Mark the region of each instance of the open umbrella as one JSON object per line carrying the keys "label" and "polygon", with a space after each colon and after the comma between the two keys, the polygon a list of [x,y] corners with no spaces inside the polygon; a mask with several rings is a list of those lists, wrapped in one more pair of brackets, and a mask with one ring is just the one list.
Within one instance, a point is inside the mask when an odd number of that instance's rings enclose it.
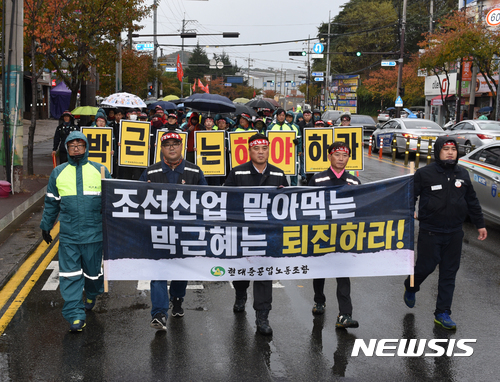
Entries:
{"label": "open umbrella", "polygon": [[98,107],[86,106],[80,106],[71,111],[72,114],[75,115],[87,115],[89,116],[96,115],[97,111],[98,111]]}
{"label": "open umbrella", "polygon": [[258,116],[254,109],[251,108],[246,105],[240,104],[236,103],[238,104],[235,104],[236,109],[232,114],[236,115],[240,115],[243,113],[249,114],[251,116]]}
{"label": "open umbrella", "polygon": [[268,101],[272,104],[277,108],[281,106],[274,98],[263,98],[263,99]]}
{"label": "open umbrella", "polygon": [[179,98],[178,96],[174,95],[170,94],[172,95],[168,95],[162,98],[163,101],[169,101],[178,100]]}
{"label": "open umbrella", "polygon": [[248,98],[242,97],[240,97],[235,99],[234,98],[233,103],[245,104],[249,102],[250,100]]}
{"label": "open umbrella", "polygon": [[490,106],[485,107],[481,108],[478,111],[478,113],[485,113],[490,112],[494,109]]}
{"label": "open umbrella", "polygon": [[150,110],[156,108],[156,106],[160,106],[165,110],[176,110],[177,108],[177,107],[174,103],[165,101],[156,101],[156,102],[149,104],[147,108]]}
{"label": "open umbrella", "polygon": [[245,104],[247,106],[255,108],[267,108],[273,110],[275,109],[275,107],[270,101],[263,99],[254,99]]}
{"label": "open umbrella", "polygon": [[120,93],[114,93],[107,97],[102,101],[101,105],[105,105],[122,108],[126,107],[127,108],[144,108],[147,106],[143,100],[137,96],[126,92]]}
{"label": "open umbrella", "polygon": [[233,112],[236,108],[232,101],[228,98],[217,94],[203,93],[197,93],[192,95],[184,100],[184,106],[192,108],[197,110],[202,111],[217,113]]}

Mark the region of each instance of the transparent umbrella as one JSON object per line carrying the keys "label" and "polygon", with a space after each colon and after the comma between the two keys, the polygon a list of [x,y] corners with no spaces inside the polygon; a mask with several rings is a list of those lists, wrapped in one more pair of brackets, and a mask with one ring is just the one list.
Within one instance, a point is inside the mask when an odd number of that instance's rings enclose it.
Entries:
{"label": "transparent umbrella", "polygon": [[104,99],[101,103],[101,105],[106,105],[116,107],[139,108],[144,108],[148,105],[139,97],[129,93],[123,92],[121,93],[116,93],[112,94]]}

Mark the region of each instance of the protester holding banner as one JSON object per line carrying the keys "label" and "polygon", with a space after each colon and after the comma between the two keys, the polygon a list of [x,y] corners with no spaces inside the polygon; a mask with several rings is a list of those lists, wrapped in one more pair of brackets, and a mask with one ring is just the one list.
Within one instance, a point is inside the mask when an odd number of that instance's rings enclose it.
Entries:
{"label": "protester holding banner", "polygon": [[186,132],[188,132],[187,152],[186,156],[186,160],[192,163],[195,163],[194,139],[194,132],[202,130],[199,121],[199,114],[196,112],[190,112],[191,114],[188,113],[188,119],[186,123],[180,127]]}
{"label": "protester holding banner", "polygon": [[[113,128],[113,142],[112,146],[115,153],[118,149],[118,145],[120,137],[120,122],[123,116],[123,112],[121,109],[117,109],[113,114],[114,120],[109,123],[109,126]],[[114,155],[113,158],[113,175],[112,173],[113,178],[117,178],[119,169],[118,168],[118,155]]]}
{"label": "protester holding banner", "polygon": [[434,146],[435,162],[417,170],[414,176],[414,191],[415,203],[419,198],[418,217],[419,222],[418,249],[418,255],[414,271],[414,286],[410,287],[410,276],[404,281],[405,287],[404,301],[409,308],[413,308],[416,300],[415,294],[419,291],[421,284],[435,269],[439,264],[439,277],[437,298],[434,321],[446,329],[456,329],[456,323],[450,318],[456,275],[459,269],[464,233],[462,229],[463,222],[469,215],[473,224],[477,227],[479,235],[477,240],[486,240],[487,234],[481,208],[468,173],[464,168],[458,166],[457,141],[453,138],[444,136],[437,139]]}
{"label": "protester holding banner", "polygon": [[253,128],[252,123],[252,119],[250,115],[245,113],[243,113],[239,116],[237,125],[235,126],[233,131],[238,132],[250,130],[254,129]]}
{"label": "protester holding banner", "polygon": [[[356,185],[360,184],[359,179],[345,171],[350,155],[351,150],[345,142],[339,141],[332,143],[328,148],[328,155],[331,165],[329,169],[315,174],[309,182],[309,186],[327,186]],[[352,319],[352,312],[353,308],[350,296],[350,279],[347,277],[337,278],[337,296],[339,311],[336,323],[336,328],[356,328],[359,326],[358,322]],[[311,312],[315,315],[320,315],[324,314],[326,305],[326,299],[324,292],[325,279],[314,279],[313,282],[315,304]]]}
{"label": "protester holding banner", "polygon": [[[97,295],[103,293],[102,253],[103,243],[101,203],[101,172],[104,167],[105,178],[111,177],[107,169],[102,165],[88,160],[89,152],[89,146],[87,138],[83,133],[75,131],[70,134],[66,141],[67,151],[69,155],[68,162],[58,166],[52,171],[47,188],[44,211],[40,226],[43,238],[49,245],[52,240],[50,232],[59,217],[60,222],[59,243],[59,266],[60,288],[64,303],[62,311],[64,317],[70,324],[70,332],[81,332],[85,326],[86,315],[85,310],[92,310],[95,304]],[[82,298],[83,289],[86,294],[85,304]]]}
{"label": "protester holding banner", "polygon": [[[300,130],[298,126],[294,124],[289,124],[286,120],[286,115],[285,110],[280,108],[276,112],[276,122],[269,125],[267,129],[269,131],[278,131],[276,130],[283,131],[281,130],[296,131],[296,139],[294,140],[294,144],[299,147],[299,156],[301,153],[301,135]],[[298,183],[298,176],[291,176],[291,185],[295,187]],[[293,112],[291,114],[293,117]]]}
{"label": "protester holding banner", "polygon": [[[161,139],[161,148],[163,160],[149,167],[144,171],[139,180],[155,183],[167,183],[197,185],[208,185],[203,173],[199,167],[185,160],[182,156],[182,139],[178,133],[174,132],[170,132],[163,135]],[[187,281],[171,281],[170,288],[170,299],[167,281],[159,280],[153,280],[151,283],[151,296],[152,308],[151,313],[152,319],[150,323],[151,327],[158,330],[166,330],[166,322],[169,306],[169,301],[172,302],[172,316],[182,317],[184,313],[182,305],[186,291]]]}
{"label": "protester holding banner", "polygon": [[[305,109],[302,114],[303,116],[303,120],[298,122],[297,124],[299,127],[302,136],[305,141],[304,134],[304,128],[309,127],[314,127],[314,122],[312,119],[312,114],[311,110],[307,109]],[[308,179],[307,181],[305,172],[304,163],[304,155],[299,156],[300,167],[301,183],[304,184],[308,184]]]}
{"label": "protester holding banner", "polygon": [[[286,177],[282,170],[268,163],[269,153],[269,141],[266,136],[260,134],[256,134],[248,139],[250,161],[232,169],[225,182],[225,186],[278,186],[276,187],[289,186]],[[256,312],[256,323],[258,332],[264,335],[272,335],[272,329],[269,324],[268,316],[272,306],[272,280],[266,281],[254,281],[253,286],[254,302],[253,306]],[[233,284],[236,294],[235,302],[233,308],[234,312],[244,312],[247,298],[247,289],[251,281],[246,280],[244,281],[234,281]]]}

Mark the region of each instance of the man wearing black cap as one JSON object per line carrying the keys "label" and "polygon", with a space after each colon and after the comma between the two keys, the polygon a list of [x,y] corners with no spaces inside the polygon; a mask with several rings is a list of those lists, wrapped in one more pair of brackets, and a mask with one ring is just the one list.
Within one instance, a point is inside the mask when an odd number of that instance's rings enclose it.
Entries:
{"label": "man wearing black cap", "polygon": [[435,269],[439,264],[439,280],[434,322],[446,329],[456,329],[456,323],[450,318],[456,275],[459,268],[464,234],[462,226],[467,216],[470,216],[472,223],[477,227],[479,235],[477,240],[486,240],[487,234],[481,208],[467,171],[458,165],[457,141],[450,137],[438,137],[434,146],[435,162],[417,170],[414,176],[414,191],[415,203],[419,198],[418,218],[419,222],[418,249],[418,254],[414,272],[414,286],[410,288],[410,280],[409,276],[404,282],[406,289],[404,295],[404,301],[409,308],[413,308],[416,301],[416,294],[419,290],[422,283]]}
{"label": "man wearing black cap", "polygon": [[[255,134],[249,138],[248,144],[249,148],[250,161],[236,167],[231,170],[225,183],[225,186],[289,186],[286,177],[281,169],[268,163],[269,151],[269,141],[265,135],[259,134]],[[269,324],[268,316],[271,309],[272,297],[272,280],[266,281],[254,281],[253,286],[254,302],[253,306],[256,312],[256,323],[258,332],[264,335],[272,335],[272,329]],[[236,294],[233,310],[236,313],[244,311],[247,298],[247,289],[251,281],[246,280],[244,281],[234,281],[233,284]]]}
{"label": "man wearing black cap", "polygon": [[[360,184],[359,179],[344,170],[349,160],[350,154],[350,148],[345,142],[337,141],[330,145],[328,149],[328,158],[331,164],[330,168],[322,172],[314,174],[308,186],[326,186],[349,185],[356,185]],[[337,297],[339,309],[336,325],[337,328],[356,328],[359,326],[358,322],[352,319],[352,312],[353,308],[350,296],[350,280],[348,277],[336,278],[337,284]],[[326,298],[324,294],[324,289],[325,279],[314,279],[313,282],[315,304],[311,312],[316,315],[323,315],[326,305]]]}
{"label": "man wearing black cap", "polygon": [[[144,171],[139,180],[156,183],[167,183],[197,185],[208,185],[201,169],[196,165],[186,161],[182,156],[182,140],[179,134],[175,132],[168,132],[162,136],[161,141],[162,161],[156,163],[150,166]],[[186,291],[187,281],[171,281],[170,288],[170,299],[168,285],[166,280],[153,280],[151,283],[151,294],[152,308],[151,313],[152,319],[150,323],[151,327],[158,330],[166,330],[166,322],[169,306],[169,301],[172,302],[172,316],[181,317],[184,315],[182,304]]]}

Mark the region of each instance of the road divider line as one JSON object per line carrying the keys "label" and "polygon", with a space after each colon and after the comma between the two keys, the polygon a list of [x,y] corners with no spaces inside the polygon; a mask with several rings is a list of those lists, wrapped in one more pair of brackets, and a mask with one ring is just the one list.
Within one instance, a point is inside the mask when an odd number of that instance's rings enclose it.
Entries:
{"label": "road divider line", "polygon": [[[0,311],[15,292],[19,286],[21,284],[28,274],[46,251],[49,246],[43,240],[28,258],[20,267],[17,272],[13,275],[0,292]],[[52,236],[54,237],[58,235],[60,226],[58,222],[51,231]]]}
{"label": "road divider line", "polygon": [[17,312],[32,289],[47,267],[58,252],[59,242],[57,242],[46,256],[32,275],[27,281],[19,293],[3,315],[0,319],[0,335],[2,335],[5,330],[10,322]]}

